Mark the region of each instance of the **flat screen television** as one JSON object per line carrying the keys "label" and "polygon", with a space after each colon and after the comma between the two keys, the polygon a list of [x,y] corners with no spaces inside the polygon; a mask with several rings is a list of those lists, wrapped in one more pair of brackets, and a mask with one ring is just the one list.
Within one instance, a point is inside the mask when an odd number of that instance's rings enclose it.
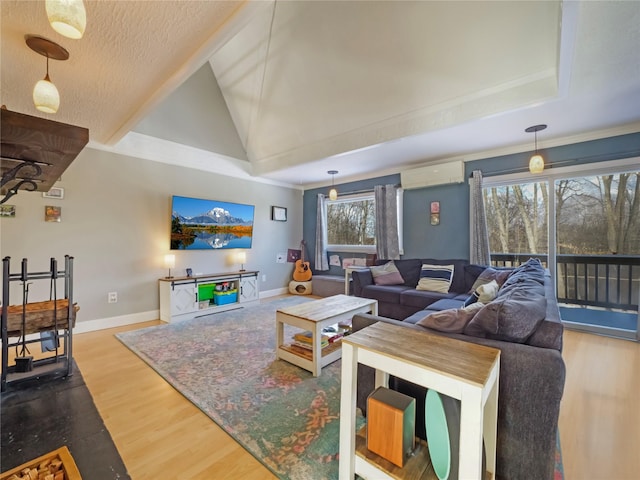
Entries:
{"label": "flat screen television", "polygon": [[193,198],[178,196],[172,196],[172,203],[170,247],[173,250],[201,250],[239,248],[251,248],[252,242],[254,215],[254,206],[220,201]]}

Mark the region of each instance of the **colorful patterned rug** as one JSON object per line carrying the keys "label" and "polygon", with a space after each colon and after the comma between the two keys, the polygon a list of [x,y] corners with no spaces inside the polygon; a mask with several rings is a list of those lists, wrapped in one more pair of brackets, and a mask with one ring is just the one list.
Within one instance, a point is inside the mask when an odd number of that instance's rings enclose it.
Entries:
{"label": "colorful patterned rug", "polygon": [[[256,306],[210,315],[179,323],[156,326],[117,334],[117,338],[152,367],[175,388],[211,418],[276,475],[283,479],[337,479],[338,474],[340,387],[340,360],[324,368],[320,377],[314,378],[310,373],[286,362],[275,360],[275,309],[311,300],[304,297],[287,297],[264,302]],[[285,338],[290,338],[294,330],[285,328]]]}
{"label": "colorful patterned rug", "polygon": [[[278,477],[285,480],[338,479],[340,384],[340,360],[324,368],[320,377],[315,378],[309,373],[284,361],[275,361],[275,313],[277,309],[309,301],[307,297],[288,297],[262,302],[256,306],[210,315],[179,323],[163,325],[117,334],[118,339],[146,362],[176,389],[211,418]],[[554,480],[564,479],[559,441]],[[285,338],[290,338],[296,329],[285,327]]]}

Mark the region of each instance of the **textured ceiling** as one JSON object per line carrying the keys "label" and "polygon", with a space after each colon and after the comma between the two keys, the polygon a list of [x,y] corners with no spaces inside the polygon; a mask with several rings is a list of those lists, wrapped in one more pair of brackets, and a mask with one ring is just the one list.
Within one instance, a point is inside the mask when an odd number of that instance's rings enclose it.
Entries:
{"label": "textured ceiling", "polygon": [[24,39],[24,34],[36,34],[57,42],[70,52],[69,61],[50,61],[50,77],[60,92],[61,102],[58,112],[48,118],[89,128],[91,140],[106,144],[135,118],[143,107],[178,76],[182,75],[180,83],[198,68],[190,63],[198,49],[209,42],[243,2],[215,1],[86,1],[87,27],[83,39],[74,40],[61,36],[50,27],[46,15],[44,1],[11,1],[1,0],[0,7],[2,34],[2,56],[1,101],[11,110],[38,116],[46,116],[33,108],[31,97],[33,85],[45,75],[46,59],[27,48]]}
{"label": "textured ceiling", "polygon": [[[90,128],[92,145],[172,163],[306,186],[329,182],[328,169],[340,170],[335,181],[397,171],[412,166],[455,158],[469,158],[531,150],[532,138],[523,129],[542,122],[550,127],[538,136],[541,147],[640,130],[640,2],[482,1],[386,1],[267,1],[251,2],[209,1],[86,1],[88,24],[84,39],[73,41],[57,35],[47,24],[43,1],[2,1],[2,84],[1,101],[13,110]],[[193,122],[207,121],[207,115],[195,109],[213,106],[213,100],[177,109],[174,103],[188,97],[173,93],[207,62],[213,71],[211,88],[223,96],[224,118],[231,119],[245,154],[236,156],[208,146],[215,135],[194,145],[193,136],[179,132],[191,122],[179,120],[155,131],[146,129],[143,134],[129,133],[142,119],[153,118],[151,126],[179,109],[183,116],[194,110]],[[50,117],[35,111],[31,101],[32,85],[44,75],[45,61],[23,44],[25,33],[38,34],[59,42],[72,54],[69,62],[51,62],[50,73],[62,96],[59,113]]]}

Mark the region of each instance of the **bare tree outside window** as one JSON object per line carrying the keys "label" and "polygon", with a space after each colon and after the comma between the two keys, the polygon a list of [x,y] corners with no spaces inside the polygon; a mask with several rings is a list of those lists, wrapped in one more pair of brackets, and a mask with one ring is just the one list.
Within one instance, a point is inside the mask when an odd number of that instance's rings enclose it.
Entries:
{"label": "bare tree outside window", "polygon": [[327,202],[327,214],[328,244],[333,245],[339,245],[358,246],[365,245],[370,246],[375,245],[375,203],[372,194],[362,197]]}
{"label": "bare tree outside window", "polygon": [[614,254],[633,255],[640,254],[640,172],[623,173],[563,180],[556,182],[558,253],[577,254]]}
{"label": "bare tree outside window", "polygon": [[492,253],[533,254],[543,254],[548,252],[548,195],[546,183],[529,183],[525,184],[485,188],[483,191],[486,208],[487,221],[489,233],[490,249]]}

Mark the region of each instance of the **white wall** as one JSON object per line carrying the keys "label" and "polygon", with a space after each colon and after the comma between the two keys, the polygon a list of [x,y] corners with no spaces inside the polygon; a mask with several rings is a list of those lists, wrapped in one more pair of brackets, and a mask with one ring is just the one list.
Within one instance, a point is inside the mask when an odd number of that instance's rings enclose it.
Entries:
{"label": "white wall", "polygon": [[[77,319],[81,331],[83,322],[92,321],[91,325],[109,326],[156,318],[159,304],[157,279],[168,274],[163,265],[163,257],[169,250],[170,204],[172,194],[255,205],[253,248],[248,250],[245,268],[260,271],[260,291],[276,290],[286,287],[291,277],[292,263],[279,264],[275,261],[277,253],[297,247],[302,237],[302,191],[270,185],[85,148],[55,185],[65,188],[64,199],[45,199],[40,192],[21,192],[6,203],[16,205],[16,218],[0,218],[0,255],[11,257],[11,273],[19,273],[21,258],[28,258],[29,271],[47,271],[50,257],[57,258],[61,269],[65,253],[73,256],[75,264],[74,298],[81,308]],[[215,251],[176,251],[176,272],[181,275],[188,266],[195,272],[209,273],[237,270],[240,266],[231,262],[233,250]],[[30,301],[49,299],[49,282],[41,280],[33,283],[30,290]],[[44,222],[44,205],[62,206],[61,223]],[[288,222],[275,222],[270,220],[271,204],[288,208]],[[19,282],[11,282],[11,304],[22,302],[22,289]],[[118,291],[118,303],[107,304],[107,292]]]}

